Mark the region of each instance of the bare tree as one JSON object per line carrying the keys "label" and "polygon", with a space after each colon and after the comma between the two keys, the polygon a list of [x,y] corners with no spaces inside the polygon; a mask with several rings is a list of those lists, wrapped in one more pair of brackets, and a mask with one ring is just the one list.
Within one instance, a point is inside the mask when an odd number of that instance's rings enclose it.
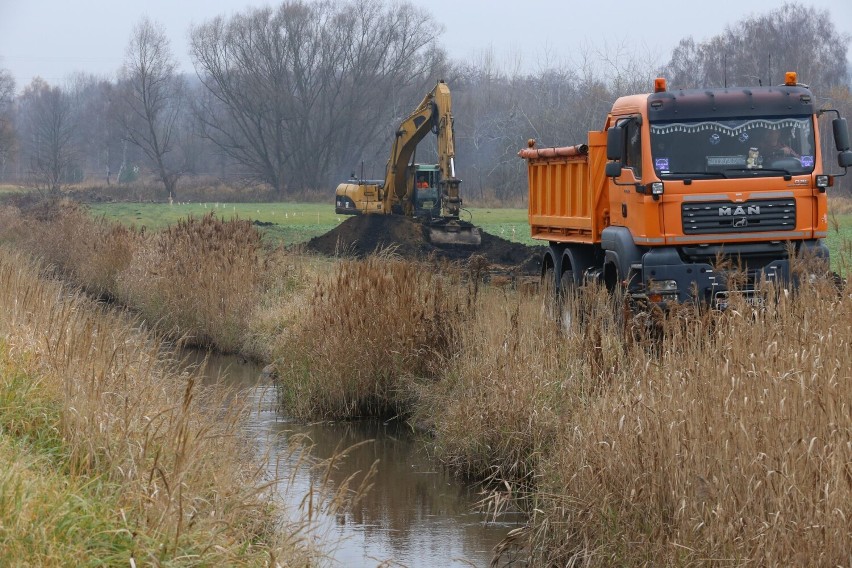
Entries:
{"label": "bare tree", "polygon": [[458,68],[453,86],[457,145],[457,166],[471,195],[485,197],[489,193],[504,202],[519,204],[526,200],[526,165],[516,154],[532,137],[542,146],[571,145],[587,141],[588,131],[602,128],[608,112],[616,98],[625,94],[647,91],[653,83],[655,65],[650,55],[621,43],[598,50],[588,47],[576,50],[571,59],[538,59],[543,63],[535,74],[522,74],[519,68],[507,72],[499,68],[492,53],[485,52],[476,63]]}
{"label": "bare tree", "polygon": [[66,91],[78,116],[74,140],[77,155],[86,177],[110,185],[117,172],[122,153],[122,142],[125,135],[122,123],[116,113],[120,111],[115,83],[96,76],[82,73],[74,73],[66,82]]}
{"label": "bare tree", "polygon": [[14,100],[15,82],[11,74],[6,69],[0,69],[0,178],[4,177],[6,165],[14,147],[15,138],[11,115],[12,105]]}
{"label": "bare tree", "polygon": [[440,28],[426,12],[406,4],[385,8],[379,0],[356,0],[352,3],[288,1],[275,8],[250,9],[227,20],[220,17],[192,30],[192,50],[196,71],[209,93],[197,108],[204,134],[259,181],[269,184],[281,195],[287,190],[324,187],[332,177],[354,166],[369,146],[392,135],[394,119],[403,117],[417,101],[444,58],[436,43]]}
{"label": "bare tree", "polygon": [[144,152],[170,197],[175,197],[176,184],[182,173],[182,166],[175,143],[183,102],[184,84],[183,79],[176,71],[176,65],[164,28],[144,17],[136,26],[127,49],[122,76],[122,99],[126,109],[123,115],[123,125],[128,140]]}
{"label": "bare tree", "polygon": [[683,88],[706,86],[747,86],[761,83],[767,85],[783,82],[785,71],[797,71],[801,81],[826,90],[845,81],[847,74],[846,54],[849,46],[849,38],[838,32],[828,11],[793,3],[787,3],[777,9],[763,14],[758,14],[727,27],[723,33],[697,45],[691,36],[680,41],[664,71],[672,86]]}
{"label": "bare tree", "polygon": [[36,78],[25,89],[20,99],[20,107],[18,124],[29,166],[30,181],[35,187],[52,195],[57,195],[63,186],[73,180],[71,174],[75,166],[75,159],[73,139],[76,126],[75,119],[70,99],[59,87],[52,87],[40,78]]}

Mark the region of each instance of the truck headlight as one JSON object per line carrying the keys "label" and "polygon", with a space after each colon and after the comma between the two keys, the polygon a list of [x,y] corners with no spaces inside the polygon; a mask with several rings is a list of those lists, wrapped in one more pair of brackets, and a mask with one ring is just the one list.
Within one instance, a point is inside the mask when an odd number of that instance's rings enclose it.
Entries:
{"label": "truck headlight", "polygon": [[647,298],[650,302],[658,304],[665,302],[676,302],[678,298],[677,285],[677,280],[650,280],[647,285]]}
{"label": "truck headlight", "polygon": [[816,178],[816,185],[820,192],[825,192],[827,187],[830,187],[832,181],[831,176],[827,175],[817,175]]}
{"label": "truck headlight", "polygon": [[658,196],[664,194],[664,187],[663,182],[653,182],[650,184],[651,194],[654,196]]}
{"label": "truck headlight", "polygon": [[651,280],[648,284],[648,290],[650,293],[677,292],[677,280]]}

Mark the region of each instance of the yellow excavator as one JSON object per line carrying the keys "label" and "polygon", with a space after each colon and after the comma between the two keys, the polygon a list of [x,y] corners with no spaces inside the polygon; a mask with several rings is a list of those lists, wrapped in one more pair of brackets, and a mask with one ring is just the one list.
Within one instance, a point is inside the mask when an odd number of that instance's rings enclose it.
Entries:
{"label": "yellow excavator", "polygon": [[[481,244],[481,232],[470,223],[459,219],[462,202],[459,190],[461,180],[455,176],[453,123],[450,89],[444,81],[439,81],[417,107],[400,125],[395,136],[384,180],[367,180],[354,177],[338,186],[335,193],[335,211],[339,214],[393,214],[411,217],[423,222],[429,228],[429,236],[433,243],[475,245]],[[416,147],[430,131],[437,135],[438,164],[418,164],[414,162]]]}

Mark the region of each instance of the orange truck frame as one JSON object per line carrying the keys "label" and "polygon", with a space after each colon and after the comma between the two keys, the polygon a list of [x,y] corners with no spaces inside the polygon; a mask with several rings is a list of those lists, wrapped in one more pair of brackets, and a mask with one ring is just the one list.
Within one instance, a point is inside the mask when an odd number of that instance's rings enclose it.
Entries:
{"label": "orange truck frame", "polygon": [[839,166],[846,170],[852,163],[847,122],[834,110],[816,110],[814,97],[808,87],[797,82],[796,73],[787,73],[784,86],[667,91],[665,79],[656,79],[654,93],[621,97],[615,102],[602,131],[589,131],[587,143],[561,148],[536,148],[533,140],[518,154],[528,162],[529,204],[528,215],[532,238],[549,242],[542,263],[542,281],[552,280],[553,288],[560,296],[590,281],[601,281],[609,290],[624,289],[632,299],[664,305],[670,302],[698,302],[724,308],[732,291],[731,274],[717,260],[728,257],[746,279],[735,288],[748,299],[758,298],[761,282],[793,283],[790,254],[815,258],[819,270],[828,270],[826,189],[833,184],[833,176],[823,173],[818,117],[827,111],[837,115],[832,122]]}

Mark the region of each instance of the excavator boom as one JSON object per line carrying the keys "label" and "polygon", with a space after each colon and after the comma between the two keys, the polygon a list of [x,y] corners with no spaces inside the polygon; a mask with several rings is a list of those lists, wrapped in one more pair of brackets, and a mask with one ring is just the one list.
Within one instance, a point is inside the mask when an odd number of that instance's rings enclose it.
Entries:
{"label": "excavator boom", "polygon": [[405,215],[412,215],[414,187],[414,180],[409,174],[409,164],[417,146],[429,132],[435,132],[437,139],[441,193],[441,217],[458,218],[461,201],[459,193],[460,180],[455,175],[455,153],[451,96],[449,88],[445,82],[439,80],[434,89],[428,93],[417,107],[401,124],[396,133],[392,150],[387,166],[384,199],[384,213],[391,213],[400,208]]}

